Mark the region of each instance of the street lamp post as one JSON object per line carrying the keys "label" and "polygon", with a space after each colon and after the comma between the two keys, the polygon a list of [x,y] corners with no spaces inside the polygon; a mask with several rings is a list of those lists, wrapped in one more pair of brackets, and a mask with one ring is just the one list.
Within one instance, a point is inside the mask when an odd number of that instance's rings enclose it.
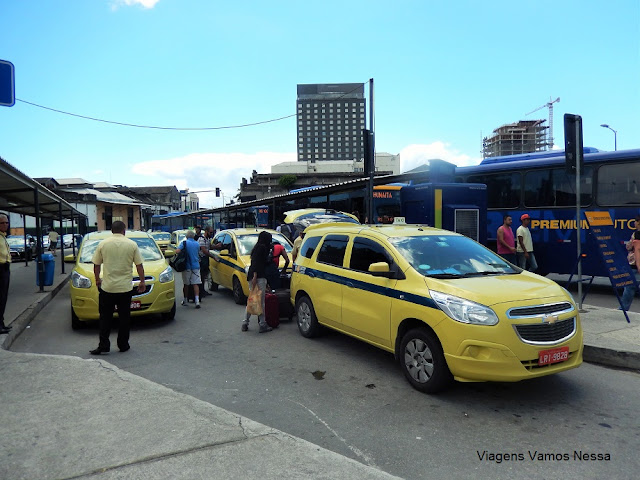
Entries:
{"label": "street lamp post", "polygon": [[612,128],[607,124],[600,124],[601,127],[609,129],[614,132],[614,151],[617,151],[617,131]]}

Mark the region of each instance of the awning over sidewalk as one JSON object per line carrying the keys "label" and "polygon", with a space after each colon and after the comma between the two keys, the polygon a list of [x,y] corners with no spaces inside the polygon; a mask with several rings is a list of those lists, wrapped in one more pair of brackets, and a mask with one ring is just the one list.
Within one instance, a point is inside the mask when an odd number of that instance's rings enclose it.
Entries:
{"label": "awning over sidewalk", "polygon": [[86,218],[85,214],[79,211],[63,199],[36,181],[21,172],[0,157],[0,209],[7,211],[35,217],[59,219]]}

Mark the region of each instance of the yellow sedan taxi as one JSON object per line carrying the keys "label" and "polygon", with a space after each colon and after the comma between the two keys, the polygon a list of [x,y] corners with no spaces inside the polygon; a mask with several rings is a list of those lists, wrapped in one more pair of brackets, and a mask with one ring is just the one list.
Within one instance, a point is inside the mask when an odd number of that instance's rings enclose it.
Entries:
{"label": "yellow sedan taxi", "polygon": [[[175,286],[173,270],[168,264],[157,244],[149,234],[139,231],[126,231],[126,236],[138,244],[143,261],[145,275],[146,291],[141,294],[137,292],[139,279],[136,268],[132,264],[132,289],[134,293],[131,303],[131,315],[135,316],[151,314],[161,314],[166,320],[174,319],[176,309],[175,300]],[[92,259],[98,244],[104,239],[112,235],[111,231],[91,232],[85,236],[77,256],[76,262],[71,275],[71,312],[72,328],[77,329],[82,327],[86,321],[99,319],[98,300],[99,294],[95,282]]]}
{"label": "yellow sedan taxi", "polygon": [[[283,245],[288,256],[291,257],[292,245],[288,239],[277,231],[259,228],[236,228],[222,231],[216,234],[212,242],[210,251],[213,256],[209,262],[211,277],[211,290],[217,290],[219,285],[232,290],[234,299],[237,304],[244,303],[249,293],[249,287],[247,277],[247,272],[251,262],[250,255],[253,248],[257,242],[258,236],[261,231],[266,231],[272,234],[273,240]],[[284,267],[284,260],[280,256],[280,268]]]}
{"label": "yellow sedan taxi", "polygon": [[578,310],[570,294],[554,282],[516,267],[469,238],[452,232],[416,225],[365,225],[328,224],[308,226],[292,276],[291,299],[296,306],[299,331],[305,337],[315,337],[324,325],[394,353],[407,379],[415,389],[431,393],[444,389],[454,379],[462,382],[491,381],[513,382],[556,373],[577,367],[582,363],[583,337]]}

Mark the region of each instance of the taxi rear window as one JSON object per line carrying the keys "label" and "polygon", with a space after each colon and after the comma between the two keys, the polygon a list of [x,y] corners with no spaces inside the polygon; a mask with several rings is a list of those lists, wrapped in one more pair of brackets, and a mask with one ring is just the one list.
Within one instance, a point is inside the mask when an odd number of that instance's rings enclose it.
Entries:
{"label": "taxi rear window", "polygon": [[311,258],[314,254],[315,250],[321,239],[321,237],[310,237],[306,236],[301,247],[301,255],[307,258]]}
{"label": "taxi rear window", "polygon": [[318,254],[317,260],[318,262],[342,267],[348,241],[348,236],[342,235],[327,235]]}

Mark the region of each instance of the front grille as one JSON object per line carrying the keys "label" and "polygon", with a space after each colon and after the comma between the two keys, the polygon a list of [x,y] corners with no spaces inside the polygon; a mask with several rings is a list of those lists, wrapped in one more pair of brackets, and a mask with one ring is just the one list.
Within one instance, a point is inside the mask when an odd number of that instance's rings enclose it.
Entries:
{"label": "front grille", "polygon": [[508,318],[515,318],[532,317],[553,314],[558,315],[572,311],[574,308],[572,304],[568,302],[559,303],[526,307],[520,307],[511,309],[507,312]]}
{"label": "front grille", "polygon": [[133,287],[131,292],[133,297],[138,297],[150,293],[153,288],[153,284],[145,284],[145,290],[143,293],[139,293],[137,289],[137,285]]}
{"label": "front grille", "polygon": [[521,324],[514,326],[518,335],[523,342],[534,344],[554,344],[565,340],[573,335],[576,329],[576,317],[553,323]]}

